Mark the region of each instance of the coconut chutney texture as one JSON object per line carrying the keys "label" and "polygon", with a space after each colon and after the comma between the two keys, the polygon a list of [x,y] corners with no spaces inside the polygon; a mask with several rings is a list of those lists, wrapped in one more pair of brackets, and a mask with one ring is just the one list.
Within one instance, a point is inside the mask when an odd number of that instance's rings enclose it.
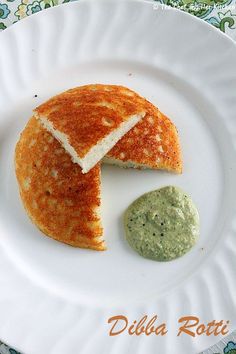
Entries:
{"label": "coconut chutney texture", "polygon": [[169,261],[182,256],[192,248],[196,243],[199,236],[199,214],[191,198],[183,191],[179,188],[174,186],[167,186],[158,190],[152,191],[143,195],[133,202],[126,211],[124,220],[125,224],[126,238],[130,246],[143,257],[158,261]]}

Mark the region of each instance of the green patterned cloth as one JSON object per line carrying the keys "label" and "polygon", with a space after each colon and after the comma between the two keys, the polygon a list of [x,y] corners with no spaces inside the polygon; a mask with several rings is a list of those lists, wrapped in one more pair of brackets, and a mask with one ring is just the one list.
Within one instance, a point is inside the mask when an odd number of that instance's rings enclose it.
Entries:
{"label": "green patterned cloth", "polygon": [[[153,2],[155,7],[161,6],[163,8],[167,5],[180,9],[198,17],[206,21],[228,35],[236,41],[236,0],[156,0],[149,0]],[[5,29],[16,22],[30,15],[45,9],[64,3],[70,2],[75,0],[10,0],[2,1],[0,0],[0,31]],[[217,353],[229,353],[236,354],[236,343],[231,341],[228,343],[223,343],[221,349],[220,346],[216,347],[222,350],[217,350]],[[0,342],[0,354],[20,354],[20,353]],[[208,351],[204,351],[204,353],[208,353]]]}
{"label": "green patterned cloth", "polygon": [[[151,1],[155,1],[155,4],[169,5],[190,13],[208,22],[227,34],[231,37],[236,40],[236,0],[163,0],[149,0]],[[25,17],[42,10],[64,3],[69,2],[74,0],[10,0],[2,1],[0,0],[0,30],[3,30],[10,25]]]}

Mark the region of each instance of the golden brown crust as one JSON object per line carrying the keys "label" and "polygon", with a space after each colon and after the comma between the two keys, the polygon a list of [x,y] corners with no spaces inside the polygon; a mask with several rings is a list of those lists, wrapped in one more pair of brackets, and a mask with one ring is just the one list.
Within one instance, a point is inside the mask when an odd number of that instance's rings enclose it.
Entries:
{"label": "golden brown crust", "polygon": [[21,135],[20,139],[16,145],[15,156],[15,168],[21,196],[25,209],[32,220],[45,234],[59,241],[78,247],[98,250],[102,250],[106,249],[102,236],[102,228],[98,210],[100,206],[100,164],[96,165],[88,174],[82,174],[80,166],[72,162],[70,157],[61,146],[59,142],[48,133],[35,118],[31,118]]}
{"label": "golden brown crust", "polygon": [[73,147],[79,157],[83,158],[91,148],[113,131],[114,131],[124,122],[130,119],[130,117],[143,112],[143,105],[140,107],[139,101],[133,99],[137,94],[130,90],[124,87],[115,85],[109,85],[95,84],[93,85],[87,85],[71,89],[52,98],[35,109],[34,111],[38,117],[46,117],[49,122],[52,123],[54,129],[64,134],[68,137],[69,144]]}
{"label": "golden brown crust", "polygon": [[142,98],[143,109],[147,112],[144,118],[121,139],[118,142],[107,154],[106,157],[117,160],[122,164],[122,163],[126,164],[130,162],[138,167],[142,166],[144,167],[156,169],[164,169],[178,173],[182,173],[182,163],[181,150],[177,130],[174,124],[152,104],[146,100]]}

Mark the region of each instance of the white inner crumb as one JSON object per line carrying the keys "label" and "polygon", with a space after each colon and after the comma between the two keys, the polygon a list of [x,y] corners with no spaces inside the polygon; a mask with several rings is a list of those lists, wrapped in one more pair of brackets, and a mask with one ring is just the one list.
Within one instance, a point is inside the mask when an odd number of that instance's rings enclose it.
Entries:
{"label": "white inner crumb", "polygon": [[[142,164],[130,161],[124,161],[117,159],[106,156],[104,156],[102,160],[103,163],[108,164],[116,165],[120,167],[135,168],[139,168],[150,169],[150,166],[145,164]],[[160,162],[159,160],[158,162]]]}
{"label": "white inner crumb", "polygon": [[79,157],[74,148],[69,143],[67,135],[55,129],[54,128],[52,122],[48,121],[46,117],[35,115],[39,119],[41,123],[62,145],[65,149],[71,156],[73,162],[78,163],[81,167],[83,173],[86,173],[99,162],[112,147],[116,144],[118,140],[137,124],[145,115],[145,112],[141,112],[134,115],[124,122],[115,130],[114,130],[104,138],[100,140],[97,144],[93,146],[83,158]]}

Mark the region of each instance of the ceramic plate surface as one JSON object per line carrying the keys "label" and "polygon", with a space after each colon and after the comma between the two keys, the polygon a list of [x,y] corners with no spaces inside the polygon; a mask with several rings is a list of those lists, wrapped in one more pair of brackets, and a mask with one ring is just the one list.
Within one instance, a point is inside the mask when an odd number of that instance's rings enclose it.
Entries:
{"label": "ceramic plate surface", "polygon": [[[179,318],[186,315],[198,316],[203,324],[215,319],[230,320],[231,329],[236,325],[236,308],[235,304],[236,234],[236,112],[236,46],[232,41],[208,24],[178,10],[154,9],[152,2],[134,1],[81,1],[57,7],[29,17],[0,34],[0,251],[0,338],[27,354],[78,354],[158,353],[194,354],[220,339],[213,336],[177,336]],[[181,176],[157,171],[126,170],[111,166],[102,166],[102,213],[108,250],[103,252],[75,249],[42,236],[26,215],[19,197],[14,170],[13,156],[16,142],[34,107],[51,96],[66,89],[89,83],[104,83],[124,85],[135,90],[155,104],[174,121],[179,130],[184,160],[184,170]],[[124,239],[122,213],[133,200],[144,193],[169,184],[180,186],[191,195],[199,210],[201,222],[201,234],[199,242],[186,256],[165,264],[143,259],[130,249]],[[108,318],[119,314],[126,315],[131,323],[146,314],[150,317],[157,313],[159,323],[166,322],[168,329],[167,336],[130,336],[125,333],[109,338],[110,326],[107,322]]]}

